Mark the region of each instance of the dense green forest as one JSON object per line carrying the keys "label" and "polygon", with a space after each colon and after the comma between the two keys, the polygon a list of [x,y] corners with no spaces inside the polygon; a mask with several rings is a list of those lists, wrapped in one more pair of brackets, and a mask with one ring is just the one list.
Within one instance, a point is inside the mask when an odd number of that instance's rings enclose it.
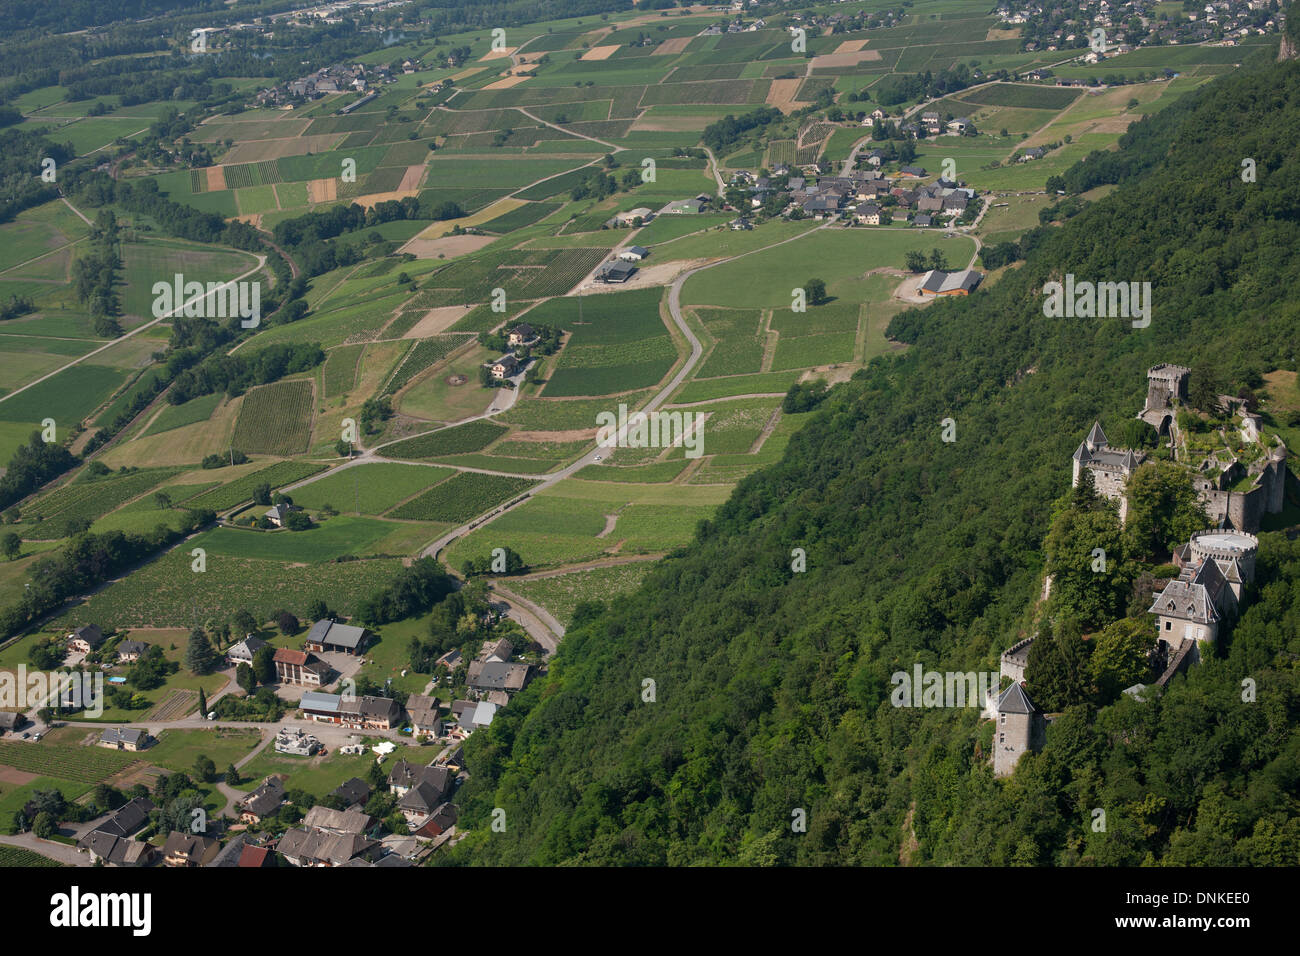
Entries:
{"label": "dense green forest", "polygon": [[[1047,535],[1069,494],[1070,456],[1094,419],[1119,424],[1141,407],[1147,367],[1165,361],[1210,370],[1228,385],[1246,385],[1274,367],[1296,368],[1300,338],[1300,206],[1293,185],[1300,174],[1300,65],[1288,63],[1223,78],[1135,127],[1120,159],[1091,174],[1065,177],[1075,187],[1111,180],[1120,187],[1035,243],[1026,261],[971,297],[900,314],[888,332],[910,348],[874,362],[832,392],[776,465],[746,479],[691,546],[664,559],[638,592],[611,605],[582,606],[551,669],[469,740],[461,820],[473,832],[440,863],[740,864],[1293,864],[1300,855],[1300,735],[1300,540],[1264,533],[1248,608],[1208,659],[1151,701],[1065,701],[1041,752],[1024,757],[1012,778],[995,782],[986,759],[990,726],[972,709],[897,709],[889,705],[890,674],[918,663],[941,671],[996,670],[997,654],[1035,626]],[[1042,285],[1069,272],[1083,279],[1153,283],[1153,322],[1142,330],[1121,319],[1049,319],[1042,316]],[[1124,601],[1102,594],[1088,627],[1123,614]],[[1257,182],[1241,181],[1242,158],[1258,162]],[[807,551],[807,571],[790,570],[794,548]],[[1105,809],[1108,828],[1093,832],[1092,809]],[[807,813],[807,833],[791,832],[796,809]],[[494,807],[505,811],[504,833],[488,826]],[[941,440],[944,418],[956,422],[956,442]],[[1246,677],[1256,682],[1257,700],[1242,701]],[[1161,548],[1157,537],[1128,545],[1138,551]]]}

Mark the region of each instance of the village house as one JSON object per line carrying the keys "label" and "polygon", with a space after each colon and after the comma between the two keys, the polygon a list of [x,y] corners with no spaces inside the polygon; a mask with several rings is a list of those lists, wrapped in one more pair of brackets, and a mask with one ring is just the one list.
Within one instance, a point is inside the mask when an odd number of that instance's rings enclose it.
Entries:
{"label": "village house", "polygon": [[268,646],[268,642],[249,634],[245,639],[238,642],[230,647],[227,652],[227,661],[234,666],[243,663],[251,665],[256,654],[261,648]]}
{"label": "village house", "polygon": [[299,506],[282,502],[274,505],[264,513],[264,517],[273,525],[277,527],[285,527],[288,514],[295,512],[301,512],[303,509]]}
{"label": "village house", "polygon": [[374,819],[359,810],[335,811],[317,805],[309,810],[301,826],[286,831],[277,845],[278,852],[292,865],[299,867],[343,866],[358,858],[370,861],[377,859],[381,852],[379,841],[365,835],[374,824]]}
{"label": "village house", "polygon": [[275,814],[284,803],[286,798],[282,779],[276,775],[270,775],[253,791],[236,805],[241,814],[239,818],[243,823],[257,824],[266,818]]}
{"label": "village house", "polygon": [[110,749],[122,750],[136,752],[146,749],[149,745],[153,738],[144,730],[140,729],[120,727],[114,727],[103,730],[97,745]]}
{"label": "village house", "polygon": [[354,776],[334,789],[329,795],[340,799],[348,809],[363,807],[368,800],[371,792],[370,784]]}
{"label": "village house", "polygon": [[327,678],[333,672],[330,666],[306,651],[278,647],[273,658],[278,678],[281,683],[306,686],[320,686],[327,683]]}
{"label": "village house", "polygon": [[171,831],[161,851],[166,867],[196,867],[206,865],[216,857],[221,847],[215,838],[194,834]]}
{"label": "village house", "polygon": [[508,337],[508,344],[512,347],[529,347],[539,342],[539,337],[535,329],[529,323],[520,323],[510,330]]}
{"label": "village house", "polygon": [[519,367],[519,362],[513,353],[507,353],[498,359],[485,364],[495,379],[505,379],[515,374]]}
{"label": "village house", "polygon": [[105,638],[100,628],[94,624],[87,624],[79,627],[67,635],[68,647],[70,651],[88,654],[103,644]]}
{"label": "village house", "polygon": [[152,646],[145,642],[130,640],[125,640],[118,643],[115,649],[118,662],[123,663],[132,663],[139,660],[142,655]]}
{"label": "village house", "polygon": [[863,203],[856,208],[855,215],[855,221],[861,224],[873,226],[877,226],[881,224],[881,218],[882,212],[881,208],[877,205],[869,203]]}
{"label": "village house", "polygon": [[419,694],[412,694],[407,698],[406,709],[413,736],[417,738],[422,737],[437,738],[442,736],[442,722],[440,716],[440,705],[437,698]]}
{"label": "village house", "polygon": [[467,682],[470,687],[481,691],[500,690],[515,692],[524,688],[531,668],[527,664],[492,661],[476,660],[469,663],[467,675]]}

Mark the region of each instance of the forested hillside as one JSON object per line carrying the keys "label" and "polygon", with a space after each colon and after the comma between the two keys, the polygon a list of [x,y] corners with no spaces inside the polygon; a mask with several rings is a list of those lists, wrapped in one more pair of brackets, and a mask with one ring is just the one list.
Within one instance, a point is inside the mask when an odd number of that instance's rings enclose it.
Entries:
{"label": "forested hillside", "polygon": [[[1224,78],[1140,125],[1122,143],[1129,156],[1075,182],[1121,184],[1035,247],[1027,261],[967,300],[945,302],[897,317],[889,334],[911,345],[839,386],[776,465],[746,480],[690,547],[664,561],[637,594],[579,614],[551,670],[469,741],[462,819],[474,832],[441,862],[631,864],[896,864],[992,864],[1293,864],[1300,852],[1300,738],[1292,731],[1300,708],[1300,541],[1263,534],[1254,600],[1216,654],[1154,701],[1072,706],[1051,725],[1043,752],[1024,757],[1012,778],[997,782],[978,752],[977,711],[891,708],[889,675],[919,662],[937,670],[996,670],[997,653],[1030,632],[1041,582],[1044,543],[1055,504],[1070,485],[1070,455],[1094,419],[1121,422],[1141,407],[1147,367],[1165,361],[1213,371],[1229,385],[1249,384],[1274,367],[1295,368],[1300,340],[1300,154],[1300,65]],[[1153,322],[1143,330],[1122,319],[1048,319],[1042,313],[1042,284],[1068,272],[1083,280],[1152,282]],[[807,572],[791,573],[793,548],[807,549]],[[1091,830],[1092,808],[1106,809],[1107,832]],[[1256,160],[1257,182],[1242,182],[1241,159]],[[1242,678],[1256,681],[1258,700],[1242,702]],[[941,441],[941,419],[956,422],[956,442]],[[807,833],[790,830],[796,808],[807,812]],[[505,832],[487,826],[495,807],[505,810]],[[656,701],[641,698],[645,678],[655,681]]]}

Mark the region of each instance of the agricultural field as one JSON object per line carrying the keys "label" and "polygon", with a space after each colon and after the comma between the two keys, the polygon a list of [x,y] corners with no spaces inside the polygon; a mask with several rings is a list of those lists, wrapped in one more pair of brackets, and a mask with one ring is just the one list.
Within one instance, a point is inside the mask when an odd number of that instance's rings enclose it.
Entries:
{"label": "agricultural field", "polygon": [[298,461],[283,461],[244,475],[234,480],[189,499],[186,503],[190,508],[205,508],[217,511],[224,511],[251,500],[255,488],[264,482],[274,490],[300,480],[324,469],[324,465]]}
{"label": "agricultural field", "polygon": [[283,606],[300,617],[306,617],[309,602],[319,596],[342,614],[352,614],[358,597],[369,595],[387,584],[401,566],[401,559],[377,559],[309,564],[215,555],[202,574],[192,571],[189,548],[181,547],[166,554],[66,611],[60,620],[70,628],[93,621],[103,627],[170,627],[215,617],[228,617],[243,606],[263,620]]}
{"label": "agricultural field", "polygon": [[254,388],[245,395],[233,438],[233,445],[245,453],[287,456],[306,451],[311,429],[313,390],[312,382],[308,380],[292,380]]}
{"label": "agricultural field", "polygon": [[439,430],[429,434],[407,439],[385,447],[384,451],[390,457],[417,459],[427,459],[482,450],[504,435],[508,429],[489,421],[479,420],[467,424]]}
{"label": "agricultural field", "polygon": [[446,522],[456,524],[467,521],[523,493],[533,486],[534,482],[527,479],[471,472],[458,472],[456,475],[388,513],[389,518]]}

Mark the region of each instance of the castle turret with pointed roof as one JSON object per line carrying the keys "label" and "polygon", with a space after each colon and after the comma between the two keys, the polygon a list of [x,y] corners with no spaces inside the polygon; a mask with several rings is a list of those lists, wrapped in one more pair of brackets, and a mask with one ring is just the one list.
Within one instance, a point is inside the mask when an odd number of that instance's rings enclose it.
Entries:
{"label": "castle turret with pointed roof", "polygon": [[1031,700],[1021,683],[1014,683],[1004,690],[997,701],[993,748],[994,752],[994,773],[996,777],[1010,776],[1023,753],[1041,748],[1045,734],[1045,722],[1043,714]]}
{"label": "castle turret with pointed roof", "polygon": [[1072,456],[1073,464],[1072,486],[1077,486],[1084,469],[1090,472],[1097,492],[1107,498],[1119,500],[1121,524],[1127,517],[1127,502],[1124,492],[1128,478],[1146,459],[1145,453],[1129,449],[1111,448],[1099,422],[1095,422],[1091,430]]}

